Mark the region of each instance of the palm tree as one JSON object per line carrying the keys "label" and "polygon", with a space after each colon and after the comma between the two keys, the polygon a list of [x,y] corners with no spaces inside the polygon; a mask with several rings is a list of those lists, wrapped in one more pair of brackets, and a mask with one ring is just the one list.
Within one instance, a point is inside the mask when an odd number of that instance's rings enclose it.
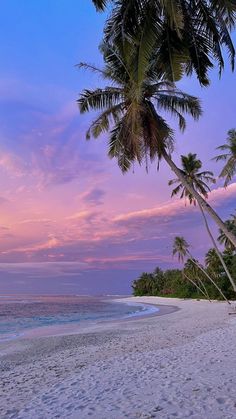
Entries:
{"label": "palm tree", "polygon": [[185,261],[183,273],[187,276],[189,280],[193,278],[195,278],[197,279],[199,283],[201,288],[203,289],[206,296],[209,301],[211,302],[208,292],[203,282],[200,277],[201,271],[198,266],[199,264],[199,263],[196,259],[190,260],[192,259],[187,259],[186,263]]}
{"label": "palm tree", "polygon": [[[177,253],[178,261],[183,263],[185,258],[188,254],[188,251],[189,245],[185,239],[183,238],[185,237],[176,236],[174,241],[173,248],[173,255],[174,257]],[[189,277],[186,273],[187,272],[183,271],[183,276],[190,282],[206,297],[207,297],[207,294],[199,287],[197,283],[190,278]]]}
{"label": "palm tree", "polygon": [[174,240],[173,247],[173,255],[174,257],[177,253],[178,261],[183,263],[185,258],[188,254],[188,250],[190,246],[187,242],[183,236],[176,236]]}
{"label": "palm tree", "polygon": [[[235,0],[201,0],[197,1],[191,0],[173,0],[169,1],[157,0],[113,0],[113,10],[105,26],[105,39],[117,42],[131,37],[136,39],[137,33],[141,31],[147,35],[150,41],[154,43],[156,65],[162,70],[168,71],[172,81],[179,79],[184,73],[190,75],[195,72],[201,85],[209,85],[208,71],[217,63],[221,74],[224,67],[224,60],[221,47],[226,47],[231,63],[232,70],[234,67],[235,51],[230,34],[235,25],[236,11],[236,5]],[[109,1],[92,0],[102,10]],[[142,46],[146,50],[145,39]]]}
{"label": "palm tree", "polygon": [[196,267],[200,269],[204,274],[216,288],[228,304],[231,304],[227,299],[220,288],[218,286],[208,273],[196,259],[194,259],[189,250],[190,245],[187,242],[184,238],[180,236],[176,236],[174,240],[173,249],[173,256],[177,254],[178,256],[178,260],[182,262],[183,262],[185,257],[188,256],[192,263],[196,265]]}
{"label": "palm tree", "polygon": [[227,136],[228,134],[227,139],[226,138],[227,143],[218,147],[217,148],[217,149],[226,151],[225,152],[225,153],[217,156],[212,160],[220,161],[222,160],[226,162],[219,176],[222,178],[225,178],[224,186],[227,187],[229,183],[232,179],[233,177],[236,173],[236,129],[232,129],[228,131]]}
{"label": "palm tree", "polygon": [[209,249],[205,256],[205,263],[207,267],[209,267],[216,266],[218,263],[218,256],[214,248],[210,248],[212,249]]}
{"label": "palm tree", "polygon": [[[231,251],[235,251],[235,246],[233,246],[231,242],[222,230],[221,228],[220,231],[219,229],[220,234],[217,240],[220,241],[218,242],[226,247],[224,248]],[[228,230],[232,232],[231,233],[235,235],[236,238],[236,226],[235,217],[233,216],[235,218],[228,220],[226,220],[225,225],[226,225]]]}
{"label": "palm tree", "polygon": [[236,237],[229,232],[221,219],[203,198],[192,186],[175,164],[171,157],[174,143],[173,132],[163,117],[156,110],[168,111],[178,118],[179,126],[182,131],[185,127],[185,114],[190,114],[196,121],[201,114],[201,108],[197,98],[189,95],[176,88],[175,84],[164,79],[156,67],[153,57],[152,43],[147,41],[149,48],[145,49],[139,44],[131,45],[130,40],[124,41],[122,45],[104,44],[100,48],[104,55],[105,68],[101,70],[93,66],[81,63],[79,66],[98,73],[111,83],[108,87],[91,90],[85,90],[81,93],[78,103],[81,113],[92,111],[100,111],[100,115],[91,125],[87,133],[87,140],[92,136],[96,138],[102,133],[110,132],[108,156],[117,158],[119,166],[123,172],[127,171],[134,162],[142,163],[143,161],[148,162],[148,157],[152,162],[156,159],[158,163],[163,158],[183,184],[195,198],[202,208],[208,212],[230,240],[236,246]]}
{"label": "palm tree", "polygon": [[[182,167],[181,170],[183,174],[188,181],[196,191],[197,191],[206,198],[208,198],[208,192],[210,192],[210,187],[206,184],[211,183],[215,183],[214,174],[210,171],[199,171],[202,167],[202,163],[200,159],[198,159],[196,154],[189,153],[187,156],[182,155],[181,158]],[[173,189],[171,196],[172,197],[180,193],[180,199],[184,198],[189,201],[190,204],[196,205],[197,201],[193,194],[180,182],[179,178],[173,179],[168,182],[169,185],[179,184]]]}
{"label": "palm tree", "polygon": [[[189,153],[187,156],[181,156],[182,167],[182,171],[185,177],[195,190],[198,191],[206,200],[208,197],[208,193],[210,190],[208,183],[216,183],[212,172],[208,171],[200,171],[202,167],[202,162],[197,158],[196,154]],[[199,202],[199,208],[201,212],[207,232],[213,244],[216,253],[222,265],[235,292],[236,292],[236,285],[227,267],[219,249],[218,248],[217,243],[212,234],[205,214],[203,208]],[[177,179],[173,179],[169,181],[169,185],[178,184],[172,192],[172,197],[180,193],[180,198],[188,199],[189,203],[196,205],[196,200],[193,194]]]}

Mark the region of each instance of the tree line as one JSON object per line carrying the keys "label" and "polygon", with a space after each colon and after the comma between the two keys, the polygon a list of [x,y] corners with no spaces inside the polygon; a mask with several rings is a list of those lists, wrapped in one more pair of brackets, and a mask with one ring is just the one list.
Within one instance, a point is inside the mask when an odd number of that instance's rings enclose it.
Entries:
{"label": "tree line", "polygon": [[[229,283],[228,278],[214,248],[208,250],[205,256],[204,264],[202,264],[196,259],[191,256],[187,257],[182,269],[171,269],[163,270],[158,267],[151,273],[143,272],[132,284],[133,294],[136,296],[158,296],[167,297],[190,298],[195,298],[213,300],[226,300],[229,304],[231,299],[235,299],[235,293],[231,284]],[[236,277],[236,256],[235,252],[228,248],[222,252],[222,256],[226,264],[231,275]]]}

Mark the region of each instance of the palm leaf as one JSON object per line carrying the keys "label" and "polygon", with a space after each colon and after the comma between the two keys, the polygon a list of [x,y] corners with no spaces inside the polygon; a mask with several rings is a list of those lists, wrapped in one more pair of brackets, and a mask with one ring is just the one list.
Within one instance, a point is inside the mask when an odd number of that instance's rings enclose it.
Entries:
{"label": "palm leaf", "polygon": [[100,110],[106,108],[110,108],[116,104],[123,99],[122,89],[113,87],[105,87],[104,89],[100,89],[90,90],[87,89],[82,92],[77,102],[79,106],[80,112],[83,113],[87,112],[90,110]]}
{"label": "palm leaf", "polygon": [[104,11],[106,6],[108,2],[107,0],[92,0],[93,3],[98,11]]}

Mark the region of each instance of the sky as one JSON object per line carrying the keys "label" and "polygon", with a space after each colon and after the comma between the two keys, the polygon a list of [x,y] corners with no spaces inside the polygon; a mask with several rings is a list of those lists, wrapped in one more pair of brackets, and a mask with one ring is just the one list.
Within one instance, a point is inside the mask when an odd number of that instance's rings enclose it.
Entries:
{"label": "sky", "polygon": [[[183,235],[191,245],[192,254],[202,260],[210,244],[198,210],[177,199],[171,199],[171,190],[168,186],[168,180],[175,177],[163,161],[158,172],[155,163],[146,174],[145,167],[136,167],[125,175],[120,172],[115,161],[107,157],[106,135],[97,140],[85,141],[85,133],[91,121],[92,115],[80,115],[76,103],[79,93],[84,89],[100,86],[101,82],[95,75],[79,70],[75,65],[82,61],[102,66],[102,60],[98,48],[106,15],[97,13],[89,0],[31,0],[2,0],[0,22],[0,294],[16,293],[65,294],[130,294],[132,281],[143,271],[151,271],[157,266],[164,268],[182,267],[172,258],[172,245],[174,236]],[[199,122],[188,121],[188,126],[184,134],[178,132],[176,122],[169,118],[169,122],[176,130],[176,143],[173,158],[178,165],[182,154],[195,151],[202,161],[204,170],[213,170],[217,178],[221,166],[211,160],[216,153],[215,148],[224,143],[229,129],[235,127],[236,77],[227,66],[220,81],[216,70],[211,73],[212,82],[210,88],[200,88],[195,78],[184,79],[179,86],[188,93],[198,96],[201,100],[204,112]],[[222,181],[218,179],[208,200],[224,220],[235,210],[236,183],[234,179],[228,189],[224,190]],[[216,236],[218,230],[211,224]]]}

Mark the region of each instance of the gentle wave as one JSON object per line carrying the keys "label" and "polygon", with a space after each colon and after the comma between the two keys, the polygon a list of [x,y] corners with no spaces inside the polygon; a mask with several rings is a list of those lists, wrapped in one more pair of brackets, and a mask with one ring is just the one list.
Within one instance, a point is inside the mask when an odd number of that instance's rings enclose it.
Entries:
{"label": "gentle wave", "polygon": [[21,296],[17,298],[10,298],[6,301],[0,303],[0,342],[16,339],[23,336],[27,332],[34,329],[39,329],[57,326],[77,326],[94,323],[102,321],[116,320],[134,317],[150,315],[159,311],[158,307],[147,304],[124,302],[108,299],[83,296],[45,296],[37,297],[33,296],[28,298]]}

